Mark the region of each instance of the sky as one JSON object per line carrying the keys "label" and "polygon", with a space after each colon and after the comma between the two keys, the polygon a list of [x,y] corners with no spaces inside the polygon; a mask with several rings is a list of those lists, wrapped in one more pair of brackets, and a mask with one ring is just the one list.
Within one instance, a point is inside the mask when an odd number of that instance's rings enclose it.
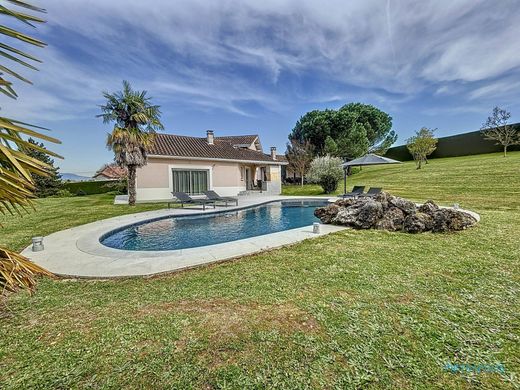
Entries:
{"label": "sky", "polygon": [[276,146],[280,152],[284,152],[288,135],[300,116],[313,109],[338,108],[353,101],[372,104],[391,115],[400,145],[422,126],[437,128],[437,136],[445,136],[479,129],[495,105],[510,110],[512,122],[520,122],[520,4],[517,0],[348,1],[272,0],[187,0],[66,0],[34,1],[46,9],[47,23],[34,29],[23,27],[14,20],[5,24],[24,30],[49,44],[45,49],[19,46],[43,60],[38,72],[17,68],[35,85],[16,84],[19,99],[13,101],[3,96],[0,104],[3,115],[50,128],[63,144],[49,147],[66,157],[56,162],[62,172],[91,175],[103,164],[112,161],[113,155],[105,146],[106,135],[113,128],[96,117],[103,100],[102,91],[120,91],[122,80],[128,80],[136,90],[145,90],[161,108],[166,133],[203,136],[208,128],[214,130],[216,135],[259,134],[263,147]]}

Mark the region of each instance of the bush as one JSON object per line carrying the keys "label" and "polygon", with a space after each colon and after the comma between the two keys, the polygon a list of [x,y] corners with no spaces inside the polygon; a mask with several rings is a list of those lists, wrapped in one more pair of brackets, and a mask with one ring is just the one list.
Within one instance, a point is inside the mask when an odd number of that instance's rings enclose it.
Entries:
{"label": "bush", "polygon": [[324,157],[317,157],[312,161],[308,176],[309,181],[319,184],[323,188],[324,192],[328,194],[336,191],[339,182],[343,176],[342,159],[335,157],[326,156]]}
{"label": "bush", "polygon": [[99,194],[116,191],[110,184],[114,183],[114,181],[85,181],[81,182],[72,182],[64,183],[63,188],[69,191],[74,195],[80,195],[78,196],[86,195]]}
{"label": "bush", "polygon": [[50,197],[55,198],[60,198],[73,197],[74,195],[69,190],[65,189],[59,189],[55,194]]}
{"label": "bush", "polygon": [[128,183],[126,179],[121,179],[104,184],[103,188],[107,188],[110,192],[115,192],[119,195],[126,195],[127,193],[127,183]]}

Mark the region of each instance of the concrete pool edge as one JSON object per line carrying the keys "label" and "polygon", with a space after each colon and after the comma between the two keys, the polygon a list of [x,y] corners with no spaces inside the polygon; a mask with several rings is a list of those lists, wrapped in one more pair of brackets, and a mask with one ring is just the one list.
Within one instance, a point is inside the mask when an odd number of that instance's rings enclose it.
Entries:
{"label": "concrete pool edge", "polygon": [[[104,234],[115,229],[149,220],[164,218],[170,216],[188,216],[215,214],[213,209],[202,210],[190,208],[183,209],[166,209],[115,217],[94,222],[51,234],[44,239],[45,250],[41,252],[32,252],[30,246],[21,253],[57,275],[88,278],[102,278],[144,276],[167,273],[244,256],[280,247],[345,229],[345,226],[321,225],[321,232],[317,234],[312,232],[312,226],[308,226],[214,245],[170,251],[127,251],[106,247],[99,242],[99,238]],[[217,209],[216,213],[233,211],[255,207],[282,200],[326,200],[331,198],[306,196],[260,196],[241,199],[241,206]]]}

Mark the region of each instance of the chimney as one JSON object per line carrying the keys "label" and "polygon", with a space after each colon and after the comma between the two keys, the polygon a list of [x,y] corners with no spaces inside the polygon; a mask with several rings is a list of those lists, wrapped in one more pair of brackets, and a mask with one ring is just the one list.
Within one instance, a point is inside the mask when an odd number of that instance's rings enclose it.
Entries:
{"label": "chimney", "polygon": [[271,154],[271,158],[274,160],[278,159],[276,158],[277,154],[276,151],[276,147],[272,147],[270,148]]}
{"label": "chimney", "polygon": [[213,130],[207,130],[207,142],[209,145],[213,145],[214,143],[214,134]]}

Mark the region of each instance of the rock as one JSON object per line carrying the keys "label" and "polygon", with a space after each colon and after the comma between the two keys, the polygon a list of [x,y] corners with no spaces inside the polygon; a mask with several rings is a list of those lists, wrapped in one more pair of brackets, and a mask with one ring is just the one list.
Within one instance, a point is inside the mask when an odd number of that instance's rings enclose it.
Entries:
{"label": "rock", "polygon": [[381,192],[373,199],[380,203],[381,203],[384,212],[386,212],[391,206],[389,203],[389,199],[391,196],[391,195],[385,192]]}
{"label": "rock", "polygon": [[389,196],[388,200],[389,204],[394,206],[400,209],[407,215],[415,213],[416,209],[416,207],[415,203],[410,201],[403,198],[393,196]]}
{"label": "rock", "polygon": [[404,212],[400,209],[396,207],[390,207],[384,214],[382,218],[376,223],[375,227],[380,230],[397,231],[402,230],[405,216]]}
{"label": "rock", "polygon": [[341,207],[336,204],[331,204],[324,207],[320,207],[315,209],[314,214],[317,218],[319,218],[322,223],[326,224],[330,224],[339,212],[340,208]]}
{"label": "rock", "polygon": [[344,198],[346,199],[341,199],[336,201],[335,204],[341,207],[348,207],[360,202],[363,199],[351,198]]}
{"label": "rock", "polygon": [[416,212],[418,213],[410,214],[405,217],[403,224],[403,231],[410,233],[420,233],[431,230],[433,226],[433,219],[430,215],[420,212]]}
{"label": "rock", "polygon": [[375,225],[383,216],[383,209],[382,204],[374,200],[369,199],[359,208],[359,212],[357,216],[357,220],[356,223],[359,228],[364,229],[369,229],[375,226]]}
{"label": "rock", "polygon": [[433,218],[433,224],[432,231],[437,232],[441,232],[458,231],[466,229],[468,227],[475,225],[477,221],[470,215],[466,213],[457,210],[449,209],[439,209],[434,213]]}
{"label": "rock", "polygon": [[393,196],[387,193],[382,193],[373,198],[366,197],[341,199],[325,207],[317,208],[314,213],[323,223],[343,225],[357,229],[368,229],[373,228],[391,231],[403,231],[411,233],[419,233],[427,231],[444,232],[461,230],[474,225],[477,221],[469,214],[453,209],[440,209],[432,200],[418,207],[412,202],[402,198]]}
{"label": "rock", "polygon": [[364,199],[360,199],[354,202],[349,207],[341,207],[336,216],[332,221],[332,223],[352,227],[359,229],[368,229],[374,227],[375,223],[383,216],[383,209],[381,204],[369,198]]}
{"label": "rock", "polygon": [[440,209],[439,208],[433,201],[429,200],[417,208],[418,211],[429,215],[433,217],[435,213],[436,212]]}
{"label": "rock", "polygon": [[341,208],[335,217],[332,221],[332,223],[345,226],[353,227],[357,227],[357,217],[359,213],[359,208],[355,208],[349,207],[351,208]]}

